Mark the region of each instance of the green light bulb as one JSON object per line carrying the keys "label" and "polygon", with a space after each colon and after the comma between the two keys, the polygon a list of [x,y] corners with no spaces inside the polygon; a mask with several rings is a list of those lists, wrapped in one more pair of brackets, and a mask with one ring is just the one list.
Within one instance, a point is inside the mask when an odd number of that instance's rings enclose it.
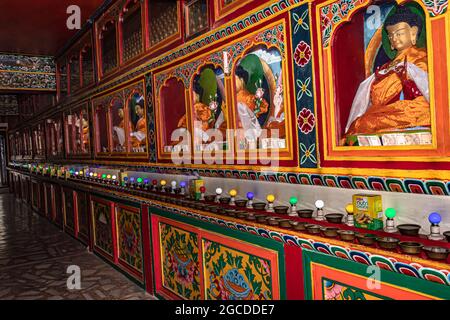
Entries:
{"label": "green light bulb", "polygon": [[106,178],[106,174],[102,174],[102,179],[105,179]]}
{"label": "green light bulb", "polygon": [[289,201],[291,205],[296,205],[298,203],[298,199],[295,197],[291,197]]}
{"label": "green light bulb", "polygon": [[144,182],[143,181],[143,180],[140,176],[138,179],[137,177],[137,182],[140,183]]}
{"label": "green light bulb", "polygon": [[385,216],[389,219],[393,219],[396,215],[396,210],[393,208],[387,208],[385,211]]}

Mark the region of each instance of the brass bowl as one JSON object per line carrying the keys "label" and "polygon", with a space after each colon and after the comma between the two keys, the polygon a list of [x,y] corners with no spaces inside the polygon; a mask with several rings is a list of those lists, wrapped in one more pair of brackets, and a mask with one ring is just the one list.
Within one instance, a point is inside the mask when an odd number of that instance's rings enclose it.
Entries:
{"label": "brass bowl", "polygon": [[397,228],[402,235],[411,236],[418,236],[421,226],[416,224],[401,224],[397,226]]}
{"label": "brass bowl", "polygon": [[312,218],[313,212],[315,212],[311,209],[300,209],[302,210],[297,210],[298,216],[302,218]]}
{"label": "brass bowl", "polygon": [[244,199],[238,199],[240,200],[235,200],[235,203],[237,207],[246,207],[248,200]]}
{"label": "brass bowl", "polygon": [[344,215],[340,213],[329,213],[331,214],[326,214],[325,217],[328,222],[331,223],[339,224],[342,223],[342,218],[343,220]]}
{"label": "brass bowl", "polygon": [[185,205],[185,206],[190,208],[194,206],[195,203],[192,201],[186,201],[184,205]]}
{"label": "brass bowl", "polygon": [[442,234],[446,237],[446,239],[449,243],[450,241],[450,231],[447,231]]}
{"label": "brass bowl", "polygon": [[380,237],[376,239],[376,240],[380,248],[390,250],[392,250],[396,248],[399,242],[399,239],[391,237]]}
{"label": "brass bowl", "polygon": [[402,252],[408,254],[418,254],[421,252],[421,248],[424,246],[422,244],[418,242],[406,241],[402,241],[397,244],[399,245]]}
{"label": "brass bowl", "polygon": [[289,207],[287,206],[275,206],[274,208],[274,212],[278,214],[287,214]]}
{"label": "brass bowl", "polygon": [[248,212],[242,211],[236,211],[236,217],[239,218],[247,218],[249,214]]}
{"label": "brass bowl", "polygon": [[339,229],[335,227],[325,227],[321,229],[322,233],[327,237],[335,237],[339,234],[337,233]]}
{"label": "brass bowl", "polygon": [[231,199],[230,197],[222,197],[220,198],[219,199],[220,203],[223,204],[229,204]]}
{"label": "brass bowl", "polygon": [[266,206],[266,203],[262,202],[256,202],[252,204],[254,210],[264,210]]}
{"label": "brass bowl", "polygon": [[210,212],[214,213],[218,213],[219,209],[219,207],[217,206],[212,206],[208,207]]}
{"label": "brass bowl", "polygon": [[321,230],[321,226],[320,225],[310,224],[306,224],[305,227],[307,231],[311,234],[319,234]]}
{"label": "brass bowl", "polygon": [[204,210],[205,206],[205,205],[201,203],[197,203],[193,206],[197,209],[200,210]]}
{"label": "brass bowl", "polygon": [[305,225],[308,223],[304,222],[294,221],[291,220],[290,222],[293,227],[293,229],[298,231],[302,231],[306,230]]}
{"label": "brass bowl", "polygon": [[279,220],[279,223],[280,227],[285,228],[292,228],[292,226],[289,219],[281,219],[283,220]]}
{"label": "brass bowl", "polygon": [[238,212],[234,209],[225,209],[226,216],[227,215],[231,217],[236,217],[237,213]]}
{"label": "brass bowl", "polygon": [[256,217],[255,215],[251,213],[247,213],[247,217],[246,215],[245,219],[251,221],[256,221]]}
{"label": "brass bowl", "polygon": [[269,217],[266,221],[268,225],[274,226],[278,226],[280,222],[281,219],[280,219],[276,217]]}
{"label": "brass bowl", "polygon": [[427,247],[423,247],[423,249],[425,252],[428,258],[432,259],[433,260],[446,260],[449,253],[449,250],[446,248],[439,247],[433,246],[432,247],[428,246]]}
{"label": "brass bowl", "polygon": [[339,230],[337,232],[341,240],[348,241],[353,241],[355,237],[355,232],[350,230]]}
{"label": "brass bowl", "polygon": [[256,221],[261,223],[265,223],[268,217],[264,215],[257,215],[256,217]]}
{"label": "brass bowl", "polygon": [[215,199],[215,195],[205,195],[204,197],[205,201],[212,202],[214,202]]}
{"label": "brass bowl", "polygon": [[358,240],[358,241],[360,244],[370,246],[374,244],[376,240],[376,236],[372,234],[366,234],[358,233],[355,235]]}

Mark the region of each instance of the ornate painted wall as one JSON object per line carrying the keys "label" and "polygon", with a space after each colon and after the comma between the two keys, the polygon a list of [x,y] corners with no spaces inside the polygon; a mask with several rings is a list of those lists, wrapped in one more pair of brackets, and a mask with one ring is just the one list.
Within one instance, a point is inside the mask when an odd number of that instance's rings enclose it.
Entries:
{"label": "ornate painted wall", "polygon": [[42,56],[38,57],[10,54],[0,54],[0,89],[23,90],[35,90],[56,91],[56,72],[54,59],[51,57],[46,57]]}

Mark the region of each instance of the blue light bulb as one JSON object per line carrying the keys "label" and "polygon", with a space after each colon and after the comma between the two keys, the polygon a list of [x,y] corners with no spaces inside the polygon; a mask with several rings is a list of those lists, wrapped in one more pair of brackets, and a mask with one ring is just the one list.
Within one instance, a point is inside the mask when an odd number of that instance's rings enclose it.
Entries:
{"label": "blue light bulb", "polygon": [[185,186],[186,188],[186,182],[185,181],[181,181],[180,183],[180,187],[184,188]]}
{"label": "blue light bulb", "polygon": [[431,212],[428,218],[429,222],[436,225],[440,223],[442,219],[440,214],[436,212],[433,212],[432,214]]}
{"label": "blue light bulb", "polygon": [[123,179],[124,181],[128,181],[128,177],[124,177]]}
{"label": "blue light bulb", "polygon": [[149,184],[149,180],[147,177],[145,180],[144,178],[144,183],[147,184]]}
{"label": "blue light bulb", "polygon": [[135,178],[133,177],[131,177],[130,180],[130,182],[134,182]]}
{"label": "blue light bulb", "polygon": [[254,196],[253,192],[249,192],[247,193],[247,197],[249,200],[253,200]]}

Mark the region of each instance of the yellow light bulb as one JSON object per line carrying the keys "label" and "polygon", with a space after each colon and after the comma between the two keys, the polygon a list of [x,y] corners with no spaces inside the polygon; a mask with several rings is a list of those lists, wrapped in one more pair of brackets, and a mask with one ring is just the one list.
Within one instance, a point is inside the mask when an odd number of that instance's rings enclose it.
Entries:
{"label": "yellow light bulb", "polygon": [[348,214],[352,214],[354,213],[354,209],[353,204],[349,203],[351,204],[347,204],[345,208],[345,209]]}
{"label": "yellow light bulb", "polygon": [[271,194],[269,194],[269,196],[268,194],[266,198],[267,200],[267,201],[271,203],[275,201],[275,196]]}
{"label": "yellow light bulb", "polygon": [[162,186],[165,186],[167,182],[165,180],[161,180],[160,183]]}
{"label": "yellow light bulb", "polygon": [[237,195],[237,191],[234,189],[233,189],[229,191],[230,196],[235,197]]}

